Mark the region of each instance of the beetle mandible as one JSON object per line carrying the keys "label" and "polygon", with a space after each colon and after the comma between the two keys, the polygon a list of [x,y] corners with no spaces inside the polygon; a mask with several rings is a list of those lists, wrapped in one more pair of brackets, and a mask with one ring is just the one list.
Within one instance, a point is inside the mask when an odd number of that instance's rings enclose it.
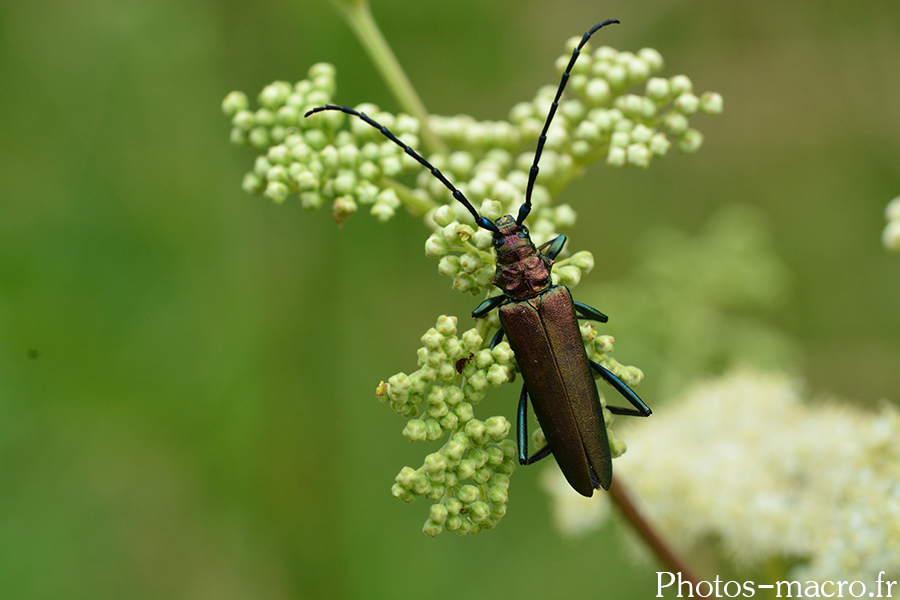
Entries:
{"label": "beetle mandible", "polygon": [[[597,30],[618,20],[610,19],[597,24],[583,35],[565,70],[539,139],[529,175],[524,203],[520,206],[517,217],[506,215],[494,221],[480,215],[466,197],[437,169],[387,129],[365,114],[345,106],[329,105],[313,108],[305,116],[327,110],[335,110],[358,117],[379,131],[432,173],[473,216],[478,226],[492,233],[497,262],[493,283],[502,293],[485,300],[472,313],[473,318],[483,318],[492,310],[499,308],[501,328],[491,341],[492,349],[507,335],[524,380],[517,412],[517,430],[519,462],[524,465],[534,463],[552,453],[570,485],[583,496],[592,496],[594,488],[609,489],[612,482],[612,462],[604,418],[593,372],[597,373],[618,391],[634,408],[607,406],[611,414],[647,417],[652,411],[626,383],[600,364],[589,360],[582,341],[578,318],[606,322],[608,317],[590,306],[573,300],[567,287],[551,283],[551,269],[555,258],[562,250],[567,238],[561,235],[537,249],[531,240],[525,221],[530,212],[532,191],[539,171],[538,165],[550,125],[573,67],[584,45]],[[533,455],[528,456],[527,407],[529,397],[548,444]]]}

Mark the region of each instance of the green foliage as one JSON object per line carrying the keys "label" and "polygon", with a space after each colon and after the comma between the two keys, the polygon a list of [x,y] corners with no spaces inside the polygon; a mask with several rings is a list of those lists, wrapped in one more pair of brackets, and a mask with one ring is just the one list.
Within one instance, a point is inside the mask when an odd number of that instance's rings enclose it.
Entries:
{"label": "green foliage", "polygon": [[652,373],[652,392],[655,397],[667,397],[682,390],[698,373],[720,373],[734,366],[751,365],[766,370],[793,372],[802,358],[795,342],[782,331],[766,322],[766,316],[774,314],[788,302],[793,290],[792,281],[786,266],[776,253],[771,233],[760,212],[746,206],[732,205],[719,209],[694,237],[667,227],[649,231],[638,241],[636,264],[625,278],[616,282],[604,282],[602,289],[594,283],[581,287],[582,297],[594,302],[616,316],[615,326],[628,333],[628,348],[642,356],[643,368]]}

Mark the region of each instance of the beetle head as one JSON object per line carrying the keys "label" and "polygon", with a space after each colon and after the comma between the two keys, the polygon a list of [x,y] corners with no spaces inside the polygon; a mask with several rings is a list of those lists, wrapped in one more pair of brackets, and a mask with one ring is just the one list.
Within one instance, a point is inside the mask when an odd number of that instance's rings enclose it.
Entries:
{"label": "beetle head", "polygon": [[528,229],[524,224],[518,224],[515,218],[511,214],[498,218],[494,223],[497,229],[493,233],[493,244],[499,261],[500,257],[515,252],[520,251],[524,248],[534,248]]}

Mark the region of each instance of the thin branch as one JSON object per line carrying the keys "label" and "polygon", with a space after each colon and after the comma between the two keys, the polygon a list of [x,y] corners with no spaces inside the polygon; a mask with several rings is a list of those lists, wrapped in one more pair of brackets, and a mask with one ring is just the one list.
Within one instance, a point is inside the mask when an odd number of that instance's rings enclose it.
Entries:
{"label": "thin branch", "polygon": [[695,588],[700,579],[696,578],[691,570],[666,544],[640,512],[629,496],[627,488],[620,479],[614,477],[609,493],[611,501],[618,509],[625,519],[645,542],[661,562],[673,573],[680,572],[682,580],[690,581]]}
{"label": "thin branch", "polygon": [[430,128],[428,122],[428,112],[377,25],[366,1],[331,0],[333,4],[345,18],[403,110],[418,120],[420,124],[420,138],[427,149],[433,153],[446,153],[447,149],[444,143]]}

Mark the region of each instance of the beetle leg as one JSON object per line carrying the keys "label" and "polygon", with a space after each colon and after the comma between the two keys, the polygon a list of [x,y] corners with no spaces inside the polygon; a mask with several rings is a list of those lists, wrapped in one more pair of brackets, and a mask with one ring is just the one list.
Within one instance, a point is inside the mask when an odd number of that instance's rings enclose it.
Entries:
{"label": "beetle leg", "polygon": [[612,406],[607,406],[607,409],[613,414],[646,417],[652,413],[651,409],[644,403],[630,387],[610,371],[601,365],[593,361],[589,361],[592,368],[596,371],[626,399],[634,406],[634,409]]}
{"label": "beetle leg", "polygon": [[538,249],[544,256],[552,260],[561,252],[567,240],[566,235],[560,235],[555,238],[541,245]]}
{"label": "beetle leg", "polygon": [[608,317],[596,309],[583,303],[575,301],[574,304],[576,312],[580,313],[577,319],[585,319],[592,320],[604,323],[608,322]]}
{"label": "beetle leg", "polygon": [[509,301],[508,297],[502,294],[494,296],[487,299],[480,304],[476,308],[472,313],[472,318],[482,318],[492,310]]}
{"label": "beetle leg", "polygon": [[505,332],[502,327],[501,327],[497,333],[493,337],[489,347],[492,351],[502,340]]}
{"label": "beetle leg", "polygon": [[517,414],[517,438],[519,458],[520,465],[528,465],[538,461],[548,456],[551,452],[550,446],[548,445],[538,451],[533,455],[529,457],[528,452],[527,410],[528,394],[526,386],[523,383]]}

